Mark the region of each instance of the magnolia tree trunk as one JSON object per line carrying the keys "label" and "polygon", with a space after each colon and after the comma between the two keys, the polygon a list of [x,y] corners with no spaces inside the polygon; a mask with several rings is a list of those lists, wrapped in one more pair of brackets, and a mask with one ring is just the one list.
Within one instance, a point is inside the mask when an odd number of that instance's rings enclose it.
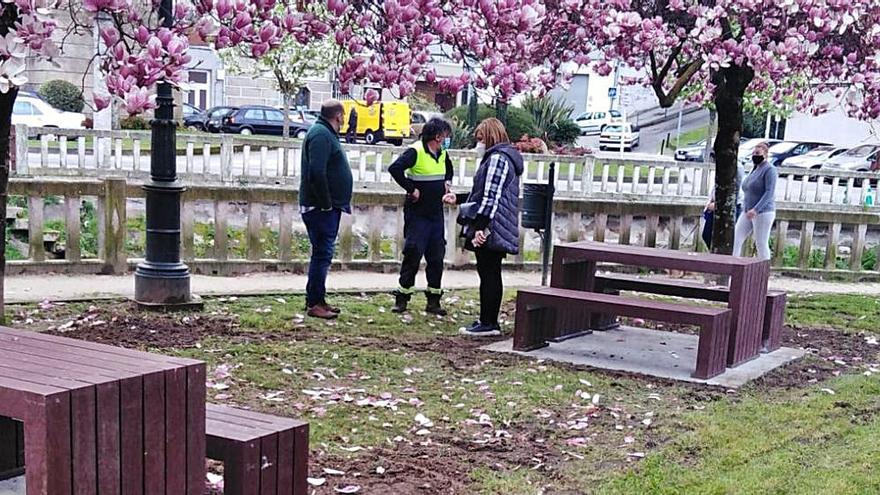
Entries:
{"label": "magnolia tree trunk", "polygon": [[496,117],[506,128],[508,124],[508,103],[497,100],[496,103]]}
{"label": "magnolia tree trunk", "polygon": [[283,135],[283,137],[286,141],[290,136],[290,97],[285,93],[283,97],[284,107]]}
{"label": "magnolia tree trunk", "polygon": [[14,101],[18,92],[18,88],[12,88],[6,93],[0,93],[0,219],[3,223],[3,234],[0,238],[0,324],[5,324],[5,284],[6,250],[7,243],[6,234],[6,219],[8,195],[8,184],[11,164],[9,163],[10,149],[14,144],[10,140],[11,118]]}
{"label": "magnolia tree trunk", "polygon": [[735,219],[736,187],[738,152],[743,123],[743,100],[746,89],[754,76],[754,72],[750,67],[732,66],[713,73],[712,80],[716,87],[714,101],[717,113],[718,130],[714,144],[716,170],[715,197],[716,205],[712,247],[713,252],[723,254],[732,254]]}

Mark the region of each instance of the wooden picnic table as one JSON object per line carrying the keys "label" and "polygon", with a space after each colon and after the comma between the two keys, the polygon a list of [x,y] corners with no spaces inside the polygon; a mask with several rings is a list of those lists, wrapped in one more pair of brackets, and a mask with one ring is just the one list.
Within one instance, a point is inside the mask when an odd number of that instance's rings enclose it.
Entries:
{"label": "wooden picnic table", "polygon": [[598,262],[650,268],[725,275],[730,277],[728,306],[733,314],[727,352],[727,365],[735,366],[758,356],[761,350],[764,313],[770,269],[770,262],[732,256],[610,244],[585,241],[554,245],[551,281],[551,287],[589,291],[596,291],[595,277]]}
{"label": "wooden picnic table", "polygon": [[165,356],[33,332],[0,327],[0,417],[13,418],[0,420],[0,439],[16,439],[0,446],[0,466],[25,462],[27,495],[110,494],[131,495],[204,494],[206,445],[205,426],[205,364],[200,361]]}

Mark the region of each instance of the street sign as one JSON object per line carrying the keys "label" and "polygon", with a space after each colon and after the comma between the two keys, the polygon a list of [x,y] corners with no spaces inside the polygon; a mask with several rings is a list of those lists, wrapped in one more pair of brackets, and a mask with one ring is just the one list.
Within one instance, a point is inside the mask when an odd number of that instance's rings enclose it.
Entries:
{"label": "street sign", "polygon": [[617,88],[615,87],[610,87],[608,90],[608,96],[609,98],[613,98],[616,97],[617,93]]}

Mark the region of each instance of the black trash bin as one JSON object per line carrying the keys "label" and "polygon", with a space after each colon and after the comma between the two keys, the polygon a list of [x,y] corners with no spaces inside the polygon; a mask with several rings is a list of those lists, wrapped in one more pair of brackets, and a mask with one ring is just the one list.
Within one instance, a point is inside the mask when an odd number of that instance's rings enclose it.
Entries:
{"label": "black trash bin", "polygon": [[525,183],[523,192],[522,227],[526,229],[542,230],[546,228],[547,202],[549,184],[531,183]]}

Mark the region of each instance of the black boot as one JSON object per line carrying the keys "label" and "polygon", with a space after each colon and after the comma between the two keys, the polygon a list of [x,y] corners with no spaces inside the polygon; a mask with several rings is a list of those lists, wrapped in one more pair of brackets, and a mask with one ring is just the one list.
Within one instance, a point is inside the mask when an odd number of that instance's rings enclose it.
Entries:
{"label": "black boot", "polygon": [[442,316],[448,315],[446,310],[442,308],[440,303],[442,295],[434,293],[426,293],[427,303],[425,310],[427,313]]}
{"label": "black boot", "polygon": [[407,306],[411,296],[410,294],[406,294],[399,291],[395,291],[392,293],[395,297],[395,304],[391,311],[394,313],[403,313],[407,311]]}

